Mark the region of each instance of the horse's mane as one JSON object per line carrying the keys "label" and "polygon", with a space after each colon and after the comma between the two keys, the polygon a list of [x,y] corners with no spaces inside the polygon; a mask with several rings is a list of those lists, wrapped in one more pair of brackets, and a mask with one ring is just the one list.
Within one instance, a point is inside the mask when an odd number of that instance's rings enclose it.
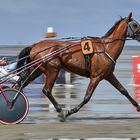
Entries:
{"label": "horse's mane", "polygon": [[117,25],[118,26],[123,19],[124,21],[124,18],[122,18],[116,22],[115,23],[107,33],[103,36],[100,38],[104,38],[108,36],[113,32]]}

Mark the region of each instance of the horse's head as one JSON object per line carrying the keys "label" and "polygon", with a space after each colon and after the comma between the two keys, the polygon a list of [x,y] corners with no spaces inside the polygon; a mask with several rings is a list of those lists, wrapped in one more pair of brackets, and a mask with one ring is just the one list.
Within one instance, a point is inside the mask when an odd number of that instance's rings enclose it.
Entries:
{"label": "horse's head", "polygon": [[127,37],[129,37],[133,39],[135,39],[139,41],[140,41],[140,26],[138,22],[132,18],[132,14],[131,12],[128,16],[128,17],[125,18],[127,25],[127,29],[128,27],[127,32]]}

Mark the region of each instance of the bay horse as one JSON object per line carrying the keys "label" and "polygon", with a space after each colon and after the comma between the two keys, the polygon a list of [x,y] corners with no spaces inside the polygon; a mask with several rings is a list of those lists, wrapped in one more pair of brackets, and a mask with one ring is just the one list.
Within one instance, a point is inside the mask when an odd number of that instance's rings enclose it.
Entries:
{"label": "bay horse", "polygon": [[[46,78],[45,84],[43,89],[43,93],[47,96],[54,106],[60,117],[64,120],[69,116],[74,113],[78,112],[90,99],[95,89],[101,80],[105,80],[109,82],[113,86],[133,104],[136,107],[137,111],[140,111],[140,107],[138,103],[130,96],[128,92],[119,81],[118,81],[113,72],[114,72],[116,62],[122,51],[125,43],[125,41],[128,37],[135,40],[140,41],[140,25],[132,17],[132,12],[127,17],[123,18],[116,22],[112,28],[101,38],[91,38],[94,50],[94,52],[91,57],[90,62],[91,65],[90,70],[90,81],[85,94],[83,101],[74,108],[67,111],[63,111],[61,107],[54,98],[52,94],[52,89],[54,85],[56,79],[59,73],[60,69],[64,69],[67,71],[86,77],[85,58],[81,50],[80,42],[65,41],[55,40],[45,40],[32,45],[32,46],[27,47],[21,51],[18,57],[19,61],[18,60],[17,69],[23,66],[25,62],[28,63],[32,62],[38,59],[38,58],[42,58],[42,63],[32,75],[25,81],[23,86],[25,87],[32,81],[36,78],[43,73],[45,74]],[[43,61],[43,56],[57,50],[58,49],[68,45],[75,46],[71,47],[63,52],[58,54],[58,55],[53,57],[48,61]],[[30,70],[28,70],[26,75],[30,75]],[[29,55],[29,57],[21,60],[20,59]],[[32,68],[32,69],[36,69],[37,65]]]}

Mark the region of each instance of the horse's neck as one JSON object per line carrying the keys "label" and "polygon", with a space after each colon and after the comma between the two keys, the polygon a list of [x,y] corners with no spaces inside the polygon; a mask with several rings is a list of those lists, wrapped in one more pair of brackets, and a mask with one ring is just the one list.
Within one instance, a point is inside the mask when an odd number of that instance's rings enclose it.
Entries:
{"label": "horse's neck", "polygon": [[119,24],[109,36],[105,38],[106,43],[107,42],[111,42],[112,43],[107,43],[106,46],[106,48],[111,57],[116,61],[120,55],[124,46],[126,37],[126,33],[127,29],[126,24],[127,23],[123,22]]}

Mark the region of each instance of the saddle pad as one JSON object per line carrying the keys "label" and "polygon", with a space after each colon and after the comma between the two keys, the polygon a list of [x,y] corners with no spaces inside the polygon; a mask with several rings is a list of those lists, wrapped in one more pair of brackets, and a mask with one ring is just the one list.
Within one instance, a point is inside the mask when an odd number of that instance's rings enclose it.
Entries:
{"label": "saddle pad", "polygon": [[92,44],[92,40],[88,39],[82,39],[81,41],[81,45],[83,54],[87,55],[88,54],[92,54],[94,52]]}

